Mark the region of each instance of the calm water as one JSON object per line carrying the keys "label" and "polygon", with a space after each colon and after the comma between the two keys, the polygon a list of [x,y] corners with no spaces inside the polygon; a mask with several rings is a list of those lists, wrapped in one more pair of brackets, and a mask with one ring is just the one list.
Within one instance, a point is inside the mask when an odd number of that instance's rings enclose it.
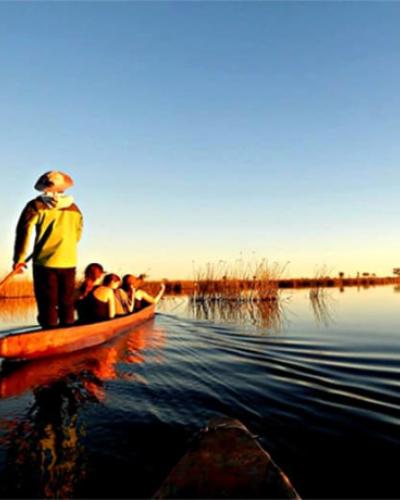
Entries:
{"label": "calm water", "polygon": [[[0,497],[149,497],[183,453],[191,436],[214,415],[228,415],[241,419],[287,473],[302,497],[399,497],[398,466],[400,407],[400,294],[392,286],[366,290],[332,290],[318,300],[311,301],[306,290],[286,293],[280,309],[221,308],[217,307],[191,309],[184,297],[165,301],[154,321],[105,345],[63,357],[13,366],[3,363],[0,376]],[[22,310],[9,302],[1,304],[2,330],[34,324],[34,305],[29,304]]]}

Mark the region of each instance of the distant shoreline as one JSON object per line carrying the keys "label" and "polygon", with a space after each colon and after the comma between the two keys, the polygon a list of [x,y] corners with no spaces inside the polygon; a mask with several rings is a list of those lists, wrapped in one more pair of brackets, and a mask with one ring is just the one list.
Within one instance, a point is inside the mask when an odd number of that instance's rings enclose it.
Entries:
{"label": "distant shoreline", "polygon": [[[279,289],[296,289],[319,288],[333,288],[356,287],[363,287],[387,285],[400,285],[400,277],[379,277],[370,276],[366,277],[355,277],[341,278],[335,277],[313,278],[293,278],[270,280],[270,285]],[[218,284],[224,281],[219,279],[217,280],[175,280],[167,281],[166,286],[166,294],[193,294],[197,288],[199,284],[205,283],[214,284]],[[251,288],[252,284],[252,280],[227,280],[225,282],[229,287],[229,281],[233,283],[239,281],[247,289]],[[148,286],[156,289],[159,285],[160,281],[148,281]]]}
{"label": "distant shoreline", "polygon": [[[400,277],[391,277],[361,276],[343,278],[335,277],[313,278],[291,278],[272,280],[268,282],[271,287],[278,289],[336,288],[355,287],[363,287],[387,285],[400,285]],[[215,280],[166,280],[166,295],[187,294],[189,295],[194,294],[199,285],[206,283],[209,284],[223,284],[229,287],[230,283],[241,286],[247,289],[251,289],[253,285],[257,287],[257,283],[252,280],[239,279],[237,280],[230,279],[226,280],[219,279]],[[33,290],[33,283],[29,280],[25,280],[21,282],[10,283],[0,294],[0,299],[30,299],[34,297]],[[146,283],[146,288],[151,292],[155,293],[161,284],[161,280],[151,280]]]}

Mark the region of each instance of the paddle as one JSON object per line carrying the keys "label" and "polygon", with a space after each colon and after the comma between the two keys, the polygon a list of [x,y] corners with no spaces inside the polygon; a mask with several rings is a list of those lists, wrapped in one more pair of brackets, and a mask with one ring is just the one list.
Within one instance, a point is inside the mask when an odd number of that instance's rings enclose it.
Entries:
{"label": "paddle", "polygon": [[33,255],[32,253],[23,263],[19,263],[16,267],[16,268],[6,275],[4,279],[0,282],[0,289],[9,281],[16,275],[22,273],[25,268],[26,270],[27,265],[27,261],[28,262],[32,259]]}

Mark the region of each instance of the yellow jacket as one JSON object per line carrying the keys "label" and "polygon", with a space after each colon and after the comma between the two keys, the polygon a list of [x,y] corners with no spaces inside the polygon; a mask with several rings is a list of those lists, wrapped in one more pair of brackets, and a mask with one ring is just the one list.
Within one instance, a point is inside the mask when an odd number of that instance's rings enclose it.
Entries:
{"label": "yellow jacket", "polygon": [[77,266],[77,244],[81,236],[83,221],[82,214],[71,196],[60,195],[59,199],[48,201],[47,196],[41,196],[29,202],[24,209],[17,224],[14,254],[14,263],[25,262],[31,235],[35,227],[35,238],[33,254],[33,264],[42,266],[60,268],[72,268]]}

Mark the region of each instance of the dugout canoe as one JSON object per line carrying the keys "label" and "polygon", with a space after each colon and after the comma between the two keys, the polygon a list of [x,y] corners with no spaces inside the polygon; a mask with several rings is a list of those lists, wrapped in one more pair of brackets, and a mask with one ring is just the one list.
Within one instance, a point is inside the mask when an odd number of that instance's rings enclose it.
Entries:
{"label": "dugout canoe", "polygon": [[157,499],[174,498],[268,498],[274,499],[281,498],[301,499],[284,472],[278,466],[250,432],[240,420],[224,417],[217,417],[210,420],[206,428],[200,432],[187,452],[170,473],[153,496]]}
{"label": "dugout canoe", "polygon": [[155,316],[155,305],[151,305],[138,312],[130,314],[110,320],[86,325],[78,325],[65,328],[59,328],[44,330],[39,329],[28,331],[21,333],[13,333],[0,338],[0,357],[8,359],[21,359],[25,360],[57,355],[76,351],[101,344],[122,333],[127,332],[149,320]]}

